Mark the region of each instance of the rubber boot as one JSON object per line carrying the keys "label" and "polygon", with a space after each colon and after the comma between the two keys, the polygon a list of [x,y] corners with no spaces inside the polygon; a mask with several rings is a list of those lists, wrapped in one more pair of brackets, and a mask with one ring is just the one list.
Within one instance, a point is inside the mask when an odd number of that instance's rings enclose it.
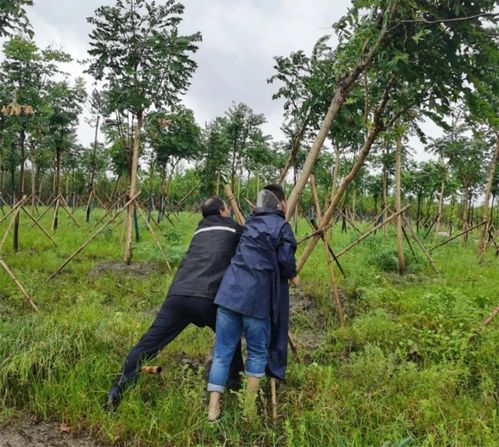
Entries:
{"label": "rubber boot", "polygon": [[260,384],[260,378],[248,376],[247,383],[247,390],[245,402],[244,415],[247,419],[252,425],[256,423],[258,419],[257,416],[257,412],[256,401]]}
{"label": "rubber boot", "polygon": [[208,413],[208,421],[210,422],[214,422],[219,419],[221,412],[220,401],[221,397],[221,393],[215,391],[211,391],[213,392],[210,392],[209,404]]}

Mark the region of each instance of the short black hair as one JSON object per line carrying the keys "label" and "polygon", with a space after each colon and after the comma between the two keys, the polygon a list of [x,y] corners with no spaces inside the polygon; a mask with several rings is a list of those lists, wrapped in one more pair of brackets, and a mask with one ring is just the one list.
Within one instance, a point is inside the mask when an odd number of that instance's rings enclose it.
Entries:
{"label": "short black hair", "polygon": [[285,201],[285,194],[283,188],[278,184],[269,184],[264,187],[265,190],[268,190],[272,192],[279,200],[280,201]]}
{"label": "short black hair", "polygon": [[221,211],[226,207],[225,202],[221,199],[216,196],[210,198],[203,202],[202,207],[201,205],[201,210],[203,217],[207,217],[213,215],[220,215]]}

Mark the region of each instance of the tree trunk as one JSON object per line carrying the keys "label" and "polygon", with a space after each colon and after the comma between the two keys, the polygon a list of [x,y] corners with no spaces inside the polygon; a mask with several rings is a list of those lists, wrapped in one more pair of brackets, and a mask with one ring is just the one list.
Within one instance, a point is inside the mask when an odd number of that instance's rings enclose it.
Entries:
{"label": "tree trunk", "polygon": [[96,153],[98,141],[98,133],[100,117],[101,116],[97,116],[95,131],[93,152],[92,159],[92,167],[90,183],[89,188],[89,199],[87,203],[86,214],[86,222],[89,223],[90,219],[91,208],[92,202],[92,197],[95,192],[96,163]]}
{"label": "tree trunk", "polygon": [[[482,221],[485,222],[482,226],[481,229],[478,246],[478,255],[481,262],[485,253],[486,245],[486,238],[488,234],[490,225],[489,204],[491,192],[499,158],[499,132],[496,132],[496,144],[494,157],[493,157],[488,177],[483,206]],[[493,209],[493,203],[492,206]]]}
{"label": "tree trunk", "polygon": [[384,222],[386,222],[387,216],[387,182],[388,184],[387,175],[387,171],[385,166],[383,166],[382,181],[382,202],[383,200],[382,206],[383,212],[383,232],[385,240],[387,239],[387,226]]}
{"label": "tree trunk", "polygon": [[[20,136],[20,162],[19,185],[19,197],[24,197],[24,188],[25,184],[24,180],[25,150],[25,131],[21,129]],[[15,217],[14,227],[13,232],[13,246],[15,252],[19,249],[19,233],[20,217],[20,213],[17,213]],[[17,201],[14,199],[14,203]]]}
{"label": "tree trunk", "polygon": [[31,174],[32,178],[31,181],[32,207],[32,212],[35,212],[36,206],[36,190],[37,168],[34,161],[34,157],[33,157],[31,170]]}
{"label": "tree trunk", "polygon": [[[395,164],[395,195],[394,200],[395,208],[395,212],[399,213],[401,209],[401,188],[400,184],[401,176],[401,158],[402,146],[401,139],[399,136],[396,141]],[[403,241],[402,215],[400,214],[396,217],[397,240],[397,244],[399,267],[399,274],[404,274],[406,270]]]}
{"label": "tree trunk", "polygon": [[56,149],[56,167],[54,189],[54,194],[56,198],[54,215],[52,229],[57,231],[58,223],[58,210],[60,190],[60,181],[61,159],[61,150],[58,146]]}
{"label": "tree trunk", "polygon": [[436,222],[435,227],[434,239],[436,239],[440,230],[441,223],[443,210],[444,191],[445,189],[445,176],[442,180],[441,185],[439,197],[439,201],[437,214],[437,218]]}
{"label": "tree trunk", "polygon": [[[468,216],[469,210],[468,206],[469,202],[469,191],[467,185],[464,185],[463,189],[462,210],[462,231],[466,231],[468,227]],[[467,233],[463,233],[463,240],[462,238],[463,243],[466,242],[467,238]]]}
{"label": "tree trunk", "polygon": [[297,153],[307,125],[310,117],[310,113],[311,109],[310,109],[308,114],[303,123],[301,127],[293,139],[290,154],[283,169],[278,178],[277,183],[281,184],[285,178],[290,167],[294,165]]}
{"label": "tree trunk", "polygon": [[[288,199],[287,204],[287,212],[286,217],[289,221],[289,217],[293,215],[294,209],[297,205],[299,197],[305,187],[326,138],[329,133],[332,124],[343,105],[346,100],[347,94],[359,77],[362,72],[369,66],[376,55],[379,48],[388,34],[388,28],[385,26],[380,33],[376,42],[361,61],[350,71],[339,77],[329,108],[310,150],[304,165],[302,173]],[[388,13],[390,19],[394,15],[396,4],[394,3]]]}
{"label": "tree trunk", "polygon": [[[137,118],[134,139],[130,177],[130,183],[129,198],[134,196],[136,192],[137,175],[139,154],[140,140],[143,116],[143,112],[139,111],[137,114]],[[124,261],[129,265],[132,258],[132,239],[134,220],[134,211],[135,205],[133,201],[128,208],[128,218],[127,235],[125,249]]]}
{"label": "tree trunk", "polygon": [[[323,215],[323,218],[319,225],[319,229],[322,230],[329,224],[334,215],[335,210],[344,192],[348,186],[355,177],[362,166],[376,138],[382,127],[378,117],[374,122],[373,127],[371,128],[355,162],[347,176],[342,181],[331,203]],[[308,245],[305,249],[297,264],[298,272],[302,268],[309,256],[312,252],[317,242],[320,238],[320,232],[319,234],[311,238]],[[378,113],[382,113],[388,99],[386,97],[386,101],[383,102]]]}

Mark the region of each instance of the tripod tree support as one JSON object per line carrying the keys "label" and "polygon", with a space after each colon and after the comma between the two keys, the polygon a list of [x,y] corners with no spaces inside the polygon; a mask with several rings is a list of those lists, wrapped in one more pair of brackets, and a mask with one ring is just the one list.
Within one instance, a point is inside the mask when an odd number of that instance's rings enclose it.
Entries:
{"label": "tripod tree support", "polygon": [[57,274],[70,262],[93,240],[110,224],[125,210],[126,210],[131,203],[140,195],[140,190],[131,198],[128,201],[121,209],[119,209],[113,217],[99,229],[85,242],[68,258],[64,261],[62,265],[53,273],[49,276],[47,280],[49,281]]}

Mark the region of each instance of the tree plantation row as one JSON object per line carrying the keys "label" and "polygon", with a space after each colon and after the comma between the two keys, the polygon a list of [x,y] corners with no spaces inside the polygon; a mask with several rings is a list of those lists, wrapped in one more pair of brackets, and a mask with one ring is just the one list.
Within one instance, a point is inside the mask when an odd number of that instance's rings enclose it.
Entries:
{"label": "tree plantation row", "polygon": [[[275,58],[274,73],[267,74],[275,89],[275,97],[284,103],[283,141],[275,141],[261,129],[266,119],[247,105],[233,103],[224,114],[201,127],[181,102],[197,65],[193,57],[202,41],[201,34],[181,35],[178,29],[185,7],[171,0],[161,4],[139,0],[118,0],[114,6],[101,6],[87,21],[92,25],[85,71],[95,78],[97,88],[86,86],[81,78],[73,79],[63,69],[66,62],[83,56],[37,47],[25,13],[32,1],[16,0],[2,12],[3,57],[1,91],[1,203],[13,204],[28,192],[33,206],[40,202],[55,205],[53,229],[57,229],[57,209],[62,198],[71,206],[86,206],[88,221],[93,203],[109,203],[124,192],[131,198],[140,188],[142,201],[161,215],[193,187],[191,203],[221,191],[220,185],[228,182],[238,198],[252,200],[260,184],[278,178],[290,190],[290,217],[302,197],[301,212],[311,205],[303,193],[310,175],[314,171],[325,216],[319,227],[323,230],[340,207],[349,216],[377,215],[381,208],[385,220],[391,195],[398,210],[401,202],[414,202],[411,213],[418,225],[431,226],[438,234],[443,224],[465,231],[476,222],[484,221],[479,244],[481,252],[494,235],[490,230],[498,188],[497,164],[498,150],[498,53],[494,1],[414,3],[409,1],[385,1],[353,2],[348,14],[332,26],[340,43],[333,49],[329,35],[320,38],[310,51],[299,50]],[[95,130],[95,142],[89,147],[81,146],[75,133],[84,108],[88,109],[88,121]],[[433,161],[417,162],[406,143],[409,135],[418,135]],[[441,138],[431,138],[422,133],[421,122],[430,119],[445,129]],[[125,261],[130,262],[134,206],[129,206]],[[19,222],[16,218],[14,240],[18,243]],[[317,241],[318,235],[309,242],[308,254]]]}

